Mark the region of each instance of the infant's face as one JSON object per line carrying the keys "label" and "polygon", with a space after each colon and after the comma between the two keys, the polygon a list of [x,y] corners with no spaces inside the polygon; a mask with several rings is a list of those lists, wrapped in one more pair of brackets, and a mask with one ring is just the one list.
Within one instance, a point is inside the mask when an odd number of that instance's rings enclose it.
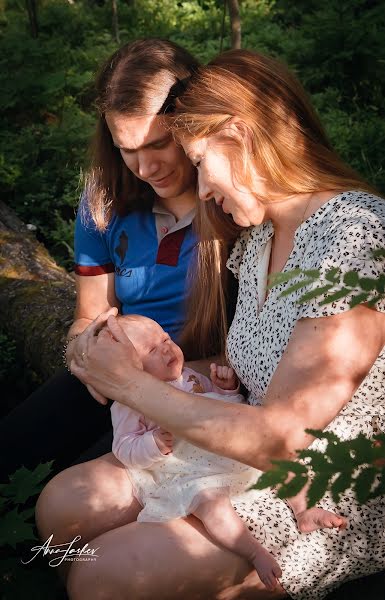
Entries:
{"label": "infant's face", "polygon": [[178,378],[181,374],[184,363],[184,357],[181,349],[173,342],[168,334],[154,321],[147,319],[133,321],[122,316],[119,320],[120,325],[133,344],[143,364],[143,369],[147,372],[159,379],[165,381],[172,381]]}

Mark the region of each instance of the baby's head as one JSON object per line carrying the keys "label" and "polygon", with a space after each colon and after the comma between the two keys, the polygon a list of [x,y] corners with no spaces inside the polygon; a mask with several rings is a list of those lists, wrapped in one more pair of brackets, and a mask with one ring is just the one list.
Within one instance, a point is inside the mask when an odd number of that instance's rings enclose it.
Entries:
{"label": "baby's head", "polygon": [[181,375],[184,363],[184,357],[181,349],[172,341],[170,337],[161,327],[158,323],[151,319],[140,315],[119,315],[118,321],[123,330],[134,346],[143,364],[143,370],[163,381],[172,381],[176,379]]}

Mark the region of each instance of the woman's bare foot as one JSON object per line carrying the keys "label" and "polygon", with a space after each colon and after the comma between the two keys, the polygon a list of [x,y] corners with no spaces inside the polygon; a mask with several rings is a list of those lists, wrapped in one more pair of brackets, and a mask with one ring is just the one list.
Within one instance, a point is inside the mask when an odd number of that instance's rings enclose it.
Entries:
{"label": "woman's bare foot", "polygon": [[260,579],[267,589],[271,591],[275,589],[278,584],[278,580],[282,575],[281,569],[276,561],[270,553],[266,549],[260,546],[255,551],[252,559],[252,563],[257,572]]}
{"label": "woman's bare foot", "polygon": [[347,520],[346,518],[329,511],[316,507],[311,508],[295,514],[298,530],[302,533],[309,533],[316,530],[326,528],[337,528],[341,530],[346,528],[347,524]]}

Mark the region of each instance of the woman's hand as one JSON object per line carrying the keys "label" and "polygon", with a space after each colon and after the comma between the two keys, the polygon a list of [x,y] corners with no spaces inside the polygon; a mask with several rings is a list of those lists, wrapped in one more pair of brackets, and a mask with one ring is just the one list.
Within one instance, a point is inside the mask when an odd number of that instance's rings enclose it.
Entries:
{"label": "woman's hand", "polygon": [[[142,370],[142,364],[133,345],[120,326],[116,318],[109,311],[99,316],[82,334],[83,351],[74,357],[70,365],[71,372],[75,375],[86,385],[90,392],[97,401],[103,404],[107,403],[106,398],[118,399],[121,390],[133,380],[137,369]],[[107,321],[107,327],[101,328]],[[134,368],[134,373],[130,370]]]}
{"label": "woman's hand", "polygon": [[91,326],[93,330],[97,329],[101,329],[105,324],[107,322],[108,316],[112,315],[116,316],[117,312],[117,308],[114,307],[100,314],[79,334],[68,345],[66,354],[68,363],[69,365],[74,358],[77,361],[79,361],[86,350],[87,344],[87,337],[86,333]]}
{"label": "woman's hand", "polygon": [[[66,355],[67,364],[71,365],[72,361],[81,362],[87,350],[87,338],[88,340],[87,332],[91,327],[92,331],[97,331],[105,325],[109,316],[118,314],[117,308],[113,307],[107,311],[103,312],[95,319],[74,339],[68,344]],[[103,398],[87,385],[85,381],[80,377],[78,377],[86,386],[90,393],[95,399],[103,404],[106,404],[107,400]]]}

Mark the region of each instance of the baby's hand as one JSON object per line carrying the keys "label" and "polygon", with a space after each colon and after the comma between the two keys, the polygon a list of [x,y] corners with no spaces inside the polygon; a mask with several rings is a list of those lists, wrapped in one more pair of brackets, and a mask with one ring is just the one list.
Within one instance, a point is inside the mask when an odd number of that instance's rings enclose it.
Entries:
{"label": "baby's hand", "polygon": [[171,453],[173,449],[173,435],[169,432],[159,427],[153,431],[153,436],[157,445],[159,449],[162,454],[166,455]]}
{"label": "baby's hand", "polygon": [[210,378],[213,384],[220,388],[224,390],[237,390],[238,386],[238,379],[232,368],[227,366],[220,366],[214,363],[210,364]]}

